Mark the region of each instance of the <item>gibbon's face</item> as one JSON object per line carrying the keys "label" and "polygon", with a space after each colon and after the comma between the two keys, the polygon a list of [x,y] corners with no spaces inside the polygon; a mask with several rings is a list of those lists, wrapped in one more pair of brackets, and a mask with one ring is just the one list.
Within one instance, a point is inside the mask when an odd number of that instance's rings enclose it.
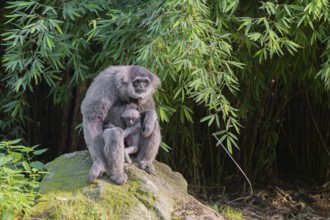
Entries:
{"label": "gibbon's face", "polygon": [[121,116],[126,125],[126,126],[130,127],[136,124],[140,117],[140,115],[139,111],[135,107],[135,105],[131,104],[129,106],[128,104],[126,108],[130,108],[131,109],[126,109],[122,114]]}
{"label": "gibbon's face", "polygon": [[133,82],[133,86],[135,90],[136,93],[139,94],[144,93],[149,86],[150,84],[150,80],[147,78],[136,78]]}
{"label": "gibbon's face", "polygon": [[131,86],[130,92],[129,96],[134,99],[138,99],[148,97],[152,90],[152,87],[150,79],[146,77],[135,77],[132,81],[130,86]]}
{"label": "gibbon's face", "polygon": [[136,121],[137,123],[137,118],[135,117],[123,117],[124,123],[125,121],[126,126],[130,127],[134,125],[135,125]]}

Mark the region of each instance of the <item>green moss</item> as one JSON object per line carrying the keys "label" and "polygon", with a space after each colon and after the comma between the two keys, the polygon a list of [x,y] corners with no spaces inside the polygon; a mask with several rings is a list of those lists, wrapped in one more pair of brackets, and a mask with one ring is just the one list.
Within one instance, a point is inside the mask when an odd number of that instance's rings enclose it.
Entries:
{"label": "green moss", "polygon": [[40,186],[40,191],[41,193],[57,191],[71,191],[88,185],[87,182],[87,178],[90,168],[92,164],[89,158],[89,154],[85,154],[87,153],[83,151],[81,152],[77,152],[63,156],[59,157],[46,165],[47,170],[49,173],[43,180]]}
{"label": "green moss", "polygon": [[156,200],[156,196],[152,193],[149,191],[143,188],[143,185],[141,185],[141,181],[139,180],[133,180],[133,182],[129,184],[129,188],[128,190],[130,193],[132,195],[138,199],[147,209],[154,209]]}
{"label": "green moss", "polygon": [[[122,219],[137,202],[132,196],[128,194],[119,186],[112,185],[108,183],[104,183],[101,181],[97,184],[93,184],[81,190],[77,190],[73,193],[63,192],[50,193],[45,195],[34,208],[34,210],[38,210],[31,214],[32,217],[47,219]],[[108,184],[108,186],[100,188],[98,184]]]}

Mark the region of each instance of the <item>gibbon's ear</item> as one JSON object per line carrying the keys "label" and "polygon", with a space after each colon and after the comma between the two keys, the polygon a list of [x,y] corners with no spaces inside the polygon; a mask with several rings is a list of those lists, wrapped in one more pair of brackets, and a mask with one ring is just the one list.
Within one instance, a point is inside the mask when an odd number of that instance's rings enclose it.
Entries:
{"label": "gibbon's ear", "polygon": [[155,87],[155,88],[159,88],[161,86],[161,82],[158,76],[157,76],[153,74],[152,82]]}
{"label": "gibbon's ear", "polygon": [[122,85],[127,86],[128,84],[128,79],[125,78],[127,77],[123,77],[121,80]]}

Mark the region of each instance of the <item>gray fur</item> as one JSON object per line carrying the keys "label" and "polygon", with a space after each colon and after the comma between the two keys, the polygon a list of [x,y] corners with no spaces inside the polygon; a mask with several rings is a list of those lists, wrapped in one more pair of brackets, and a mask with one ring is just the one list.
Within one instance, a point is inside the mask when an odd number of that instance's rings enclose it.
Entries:
{"label": "gray fur", "polygon": [[[84,137],[92,158],[93,164],[88,177],[90,183],[100,176],[103,171],[107,172],[113,182],[118,184],[122,184],[127,181],[127,176],[124,172],[124,130],[125,124],[120,118],[121,112],[117,112],[123,105],[132,101],[138,103],[141,112],[143,112],[144,118],[142,125],[142,134],[140,140],[138,159],[141,168],[149,172],[154,170],[152,163],[158,151],[160,140],[160,131],[152,95],[159,86],[160,82],[159,78],[143,67],[137,66],[114,66],[106,69],[99,74],[94,80],[90,86],[82,103],[81,110],[83,117]],[[133,84],[137,78],[144,80],[138,87],[134,87]],[[108,123],[109,127],[103,131],[103,125]]]}

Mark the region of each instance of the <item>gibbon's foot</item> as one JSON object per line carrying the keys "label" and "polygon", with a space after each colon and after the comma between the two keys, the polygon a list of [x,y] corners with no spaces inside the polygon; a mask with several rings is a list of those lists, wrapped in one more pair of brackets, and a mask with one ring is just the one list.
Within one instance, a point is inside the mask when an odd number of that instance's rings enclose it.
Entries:
{"label": "gibbon's foot", "polygon": [[114,175],[110,176],[110,179],[115,183],[119,185],[121,185],[125,183],[126,181],[127,183],[128,177],[126,173],[120,173],[122,174]]}
{"label": "gibbon's foot", "polygon": [[95,179],[101,176],[102,176],[103,172],[102,169],[102,165],[98,163],[96,163],[94,162],[90,170],[88,177],[88,182],[89,184],[95,181]]}
{"label": "gibbon's foot", "polygon": [[89,184],[93,183],[98,176],[93,173],[89,173],[88,178],[88,182]]}
{"label": "gibbon's foot", "polygon": [[144,170],[148,173],[150,174],[155,172],[155,168],[153,164],[151,163],[153,162],[148,162],[142,161],[139,163],[139,167]]}
{"label": "gibbon's foot", "polygon": [[131,160],[129,155],[128,154],[127,155],[125,151],[125,163],[130,164],[132,163],[132,160]]}

